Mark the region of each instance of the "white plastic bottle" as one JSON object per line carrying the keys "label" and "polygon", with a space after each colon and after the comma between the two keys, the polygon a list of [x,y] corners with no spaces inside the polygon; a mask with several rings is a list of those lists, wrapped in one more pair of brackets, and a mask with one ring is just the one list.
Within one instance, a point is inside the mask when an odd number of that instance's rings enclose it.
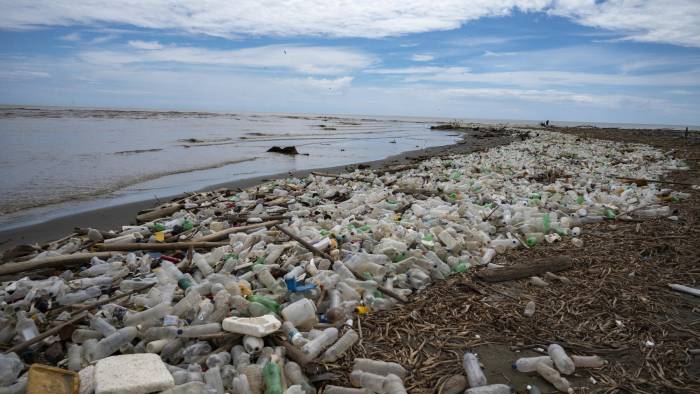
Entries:
{"label": "white plastic bottle", "polygon": [[309,380],[304,374],[299,364],[292,361],[287,361],[284,366],[284,373],[287,378],[292,384],[301,386],[303,391],[307,394],[315,394],[316,390],[314,386],[310,384]]}
{"label": "white plastic bottle", "polygon": [[399,364],[394,362],[388,362],[363,358],[356,358],[354,361],[353,370],[359,370],[385,376],[389,374],[393,374],[399,376],[402,380],[406,378],[407,372],[405,368]]}
{"label": "white plastic bottle", "polygon": [[567,355],[565,351],[560,345],[556,344],[551,344],[548,348],[548,353],[557,369],[562,373],[566,375],[571,375],[575,370],[575,366],[573,360]]}
{"label": "white plastic bottle", "polygon": [[493,385],[482,386],[470,388],[465,391],[465,394],[511,394],[515,392],[512,387],[504,384],[491,384]]}
{"label": "white plastic bottle", "polygon": [[606,365],[607,361],[600,357],[596,355],[588,356],[584,356],[572,355],[571,358],[576,368],[600,368]]}
{"label": "white plastic bottle", "polygon": [[463,357],[463,367],[465,371],[469,385],[469,386],[473,388],[488,385],[487,380],[481,368],[477,357],[474,353],[466,352]]}
{"label": "white plastic bottle", "polygon": [[337,342],[327,349],[321,358],[321,362],[334,362],[344,354],[348,350],[359,340],[359,336],[356,331],[350,328]]}
{"label": "white plastic bottle", "polygon": [[538,363],[544,363],[549,366],[553,368],[553,362],[550,356],[539,356],[537,357],[528,357],[520,358],[513,364],[513,368],[517,369],[517,371],[525,373],[530,373],[536,371],[536,367]]}
{"label": "white plastic bottle", "polygon": [[121,348],[123,346],[131,342],[136,336],[138,332],[135,327],[125,327],[115,332],[97,343],[96,354],[96,358],[90,361],[98,360],[111,355]]}
{"label": "white plastic bottle", "polygon": [[558,390],[565,393],[573,393],[573,389],[571,388],[570,384],[566,379],[562,377],[558,371],[550,367],[544,363],[538,363],[536,366],[536,370],[540,376],[554,386]]}
{"label": "white plastic bottle", "polygon": [[531,317],[534,315],[536,307],[536,305],[534,301],[529,301],[526,305],[524,309],[523,315],[527,317]]}
{"label": "white plastic bottle", "polygon": [[331,327],[323,330],[322,334],[310,341],[302,347],[302,351],[311,359],[315,359],[321,352],[336,341],[338,337],[338,331],[335,327]]}

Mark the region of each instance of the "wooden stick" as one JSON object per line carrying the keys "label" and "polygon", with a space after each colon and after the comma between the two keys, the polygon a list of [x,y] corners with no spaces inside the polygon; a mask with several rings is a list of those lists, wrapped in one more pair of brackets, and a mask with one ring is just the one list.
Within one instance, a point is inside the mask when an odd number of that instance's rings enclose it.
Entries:
{"label": "wooden stick", "polygon": [[41,341],[46,338],[59,332],[67,326],[74,324],[83,319],[87,316],[87,311],[79,314],[75,317],[69,320],[42,333],[31,339],[18,344],[12,347],[6,351],[6,353],[19,352]]}
{"label": "wooden stick", "polygon": [[0,275],[5,275],[47,268],[58,268],[90,261],[93,257],[104,258],[108,258],[115,254],[114,252],[97,252],[95,253],[78,253],[69,255],[50,257],[42,259],[22,262],[11,262],[1,265],[0,266]]}
{"label": "wooden stick", "polygon": [[353,181],[359,181],[371,183],[375,181],[372,179],[361,177],[362,178],[354,177],[348,177],[335,174],[326,173],[318,172],[311,172],[312,176],[313,175],[324,177],[330,177],[330,178],[346,180]]}
{"label": "wooden stick", "polygon": [[515,280],[543,274],[547,272],[559,272],[565,270],[571,269],[573,265],[572,260],[569,256],[558,256],[552,258],[546,259],[535,264],[519,264],[496,269],[480,271],[474,275],[479,279],[488,282],[499,282]]}
{"label": "wooden stick", "polygon": [[[312,252],[317,255],[334,262],[334,259],[330,255],[318,249],[309,243],[280,225],[275,225],[275,227],[290,238],[298,242],[308,250]],[[387,295],[403,303],[408,302],[407,298],[402,295],[395,292],[394,291],[383,286],[378,286],[378,290]],[[362,281],[367,280],[356,272],[351,270],[357,279]]]}
{"label": "wooden stick", "polygon": [[228,245],[228,242],[207,242],[192,241],[188,242],[160,243],[134,243],[112,244],[107,244],[101,243],[95,245],[95,248],[102,251],[124,251],[147,250],[173,250],[194,248],[199,249],[208,249]]}
{"label": "wooden stick", "polygon": [[282,222],[278,220],[269,221],[243,226],[229,228],[212,234],[195,239],[194,241],[207,242],[220,240],[228,237],[228,235],[233,233],[242,232],[263,227],[269,227],[274,226]]}
{"label": "wooden stick", "polygon": [[138,215],[136,217],[137,222],[141,223],[148,222],[166,216],[170,215],[180,210],[184,206],[180,204],[173,204],[163,207],[154,209],[154,210]]}

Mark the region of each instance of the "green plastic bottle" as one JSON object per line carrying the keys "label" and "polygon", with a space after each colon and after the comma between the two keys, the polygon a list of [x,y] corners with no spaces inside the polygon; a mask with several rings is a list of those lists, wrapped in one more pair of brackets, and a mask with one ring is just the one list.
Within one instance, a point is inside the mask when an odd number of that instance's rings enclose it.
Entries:
{"label": "green plastic bottle", "polygon": [[263,305],[267,308],[276,313],[279,313],[280,305],[275,301],[267,297],[259,295],[253,294],[248,296],[248,301],[252,302],[256,302]]}
{"label": "green plastic bottle", "polygon": [[283,394],[281,376],[281,371],[278,365],[274,362],[268,362],[263,369],[263,377],[265,388],[265,394]]}

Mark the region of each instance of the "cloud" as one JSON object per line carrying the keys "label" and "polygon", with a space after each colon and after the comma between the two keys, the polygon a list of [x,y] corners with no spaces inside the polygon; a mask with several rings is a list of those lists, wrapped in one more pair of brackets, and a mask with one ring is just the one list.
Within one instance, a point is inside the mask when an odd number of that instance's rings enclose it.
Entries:
{"label": "cloud", "polygon": [[472,72],[468,69],[460,67],[408,67],[403,68],[372,69],[365,72],[376,74],[384,74],[405,75],[408,82],[430,81],[434,82],[473,83],[530,87],[555,86],[584,86],[595,85],[618,86],[700,86],[700,71],[693,71],[670,73],[659,73],[647,75],[609,74],[600,73],[561,71],[539,70],[495,72]]}
{"label": "cloud", "polygon": [[411,60],[418,62],[425,62],[434,60],[434,56],[433,55],[423,54],[414,54],[411,56]]}
{"label": "cloud", "polygon": [[159,63],[177,63],[197,65],[229,66],[234,67],[263,69],[284,69],[307,74],[339,74],[369,66],[376,61],[373,57],[357,51],[338,47],[334,47],[283,45],[276,45],[246,48],[234,50],[218,50],[190,47],[166,47],[156,48],[153,44],[146,45],[142,42],[133,41],[129,44],[143,49],[134,51],[116,51],[112,50],[86,51],[79,54],[82,60],[92,64],[117,65]]}
{"label": "cloud", "polygon": [[128,45],[135,48],[139,49],[150,50],[162,49],[163,47],[159,42],[155,41],[151,41],[131,40],[133,41],[128,41]]}
{"label": "cloud", "polygon": [[0,80],[15,81],[21,81],[46,78],[50,77],[49,73],[37,71],[19,70],[0,70]]}
{"label": "cloud", "polygon": [[80,41],[81,37],[79,33],[73,32],[75,33],[70,33],[59,37],[60,40],[72,42]]}

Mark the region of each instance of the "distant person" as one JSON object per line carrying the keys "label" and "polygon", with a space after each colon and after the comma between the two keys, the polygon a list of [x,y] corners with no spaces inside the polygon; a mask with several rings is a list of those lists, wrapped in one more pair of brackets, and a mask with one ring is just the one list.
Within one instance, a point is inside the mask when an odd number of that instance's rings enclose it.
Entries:
{"label": "distant person", "polygon": [[689,135],[689,130],[687,126],[685,129],[684,136],[686,140],[688,139]]}
{"label": "distant person", "polygon": [[545,125],[547,127],[548,127],[550,122],[548,121],[550,120],[546,120]]}

